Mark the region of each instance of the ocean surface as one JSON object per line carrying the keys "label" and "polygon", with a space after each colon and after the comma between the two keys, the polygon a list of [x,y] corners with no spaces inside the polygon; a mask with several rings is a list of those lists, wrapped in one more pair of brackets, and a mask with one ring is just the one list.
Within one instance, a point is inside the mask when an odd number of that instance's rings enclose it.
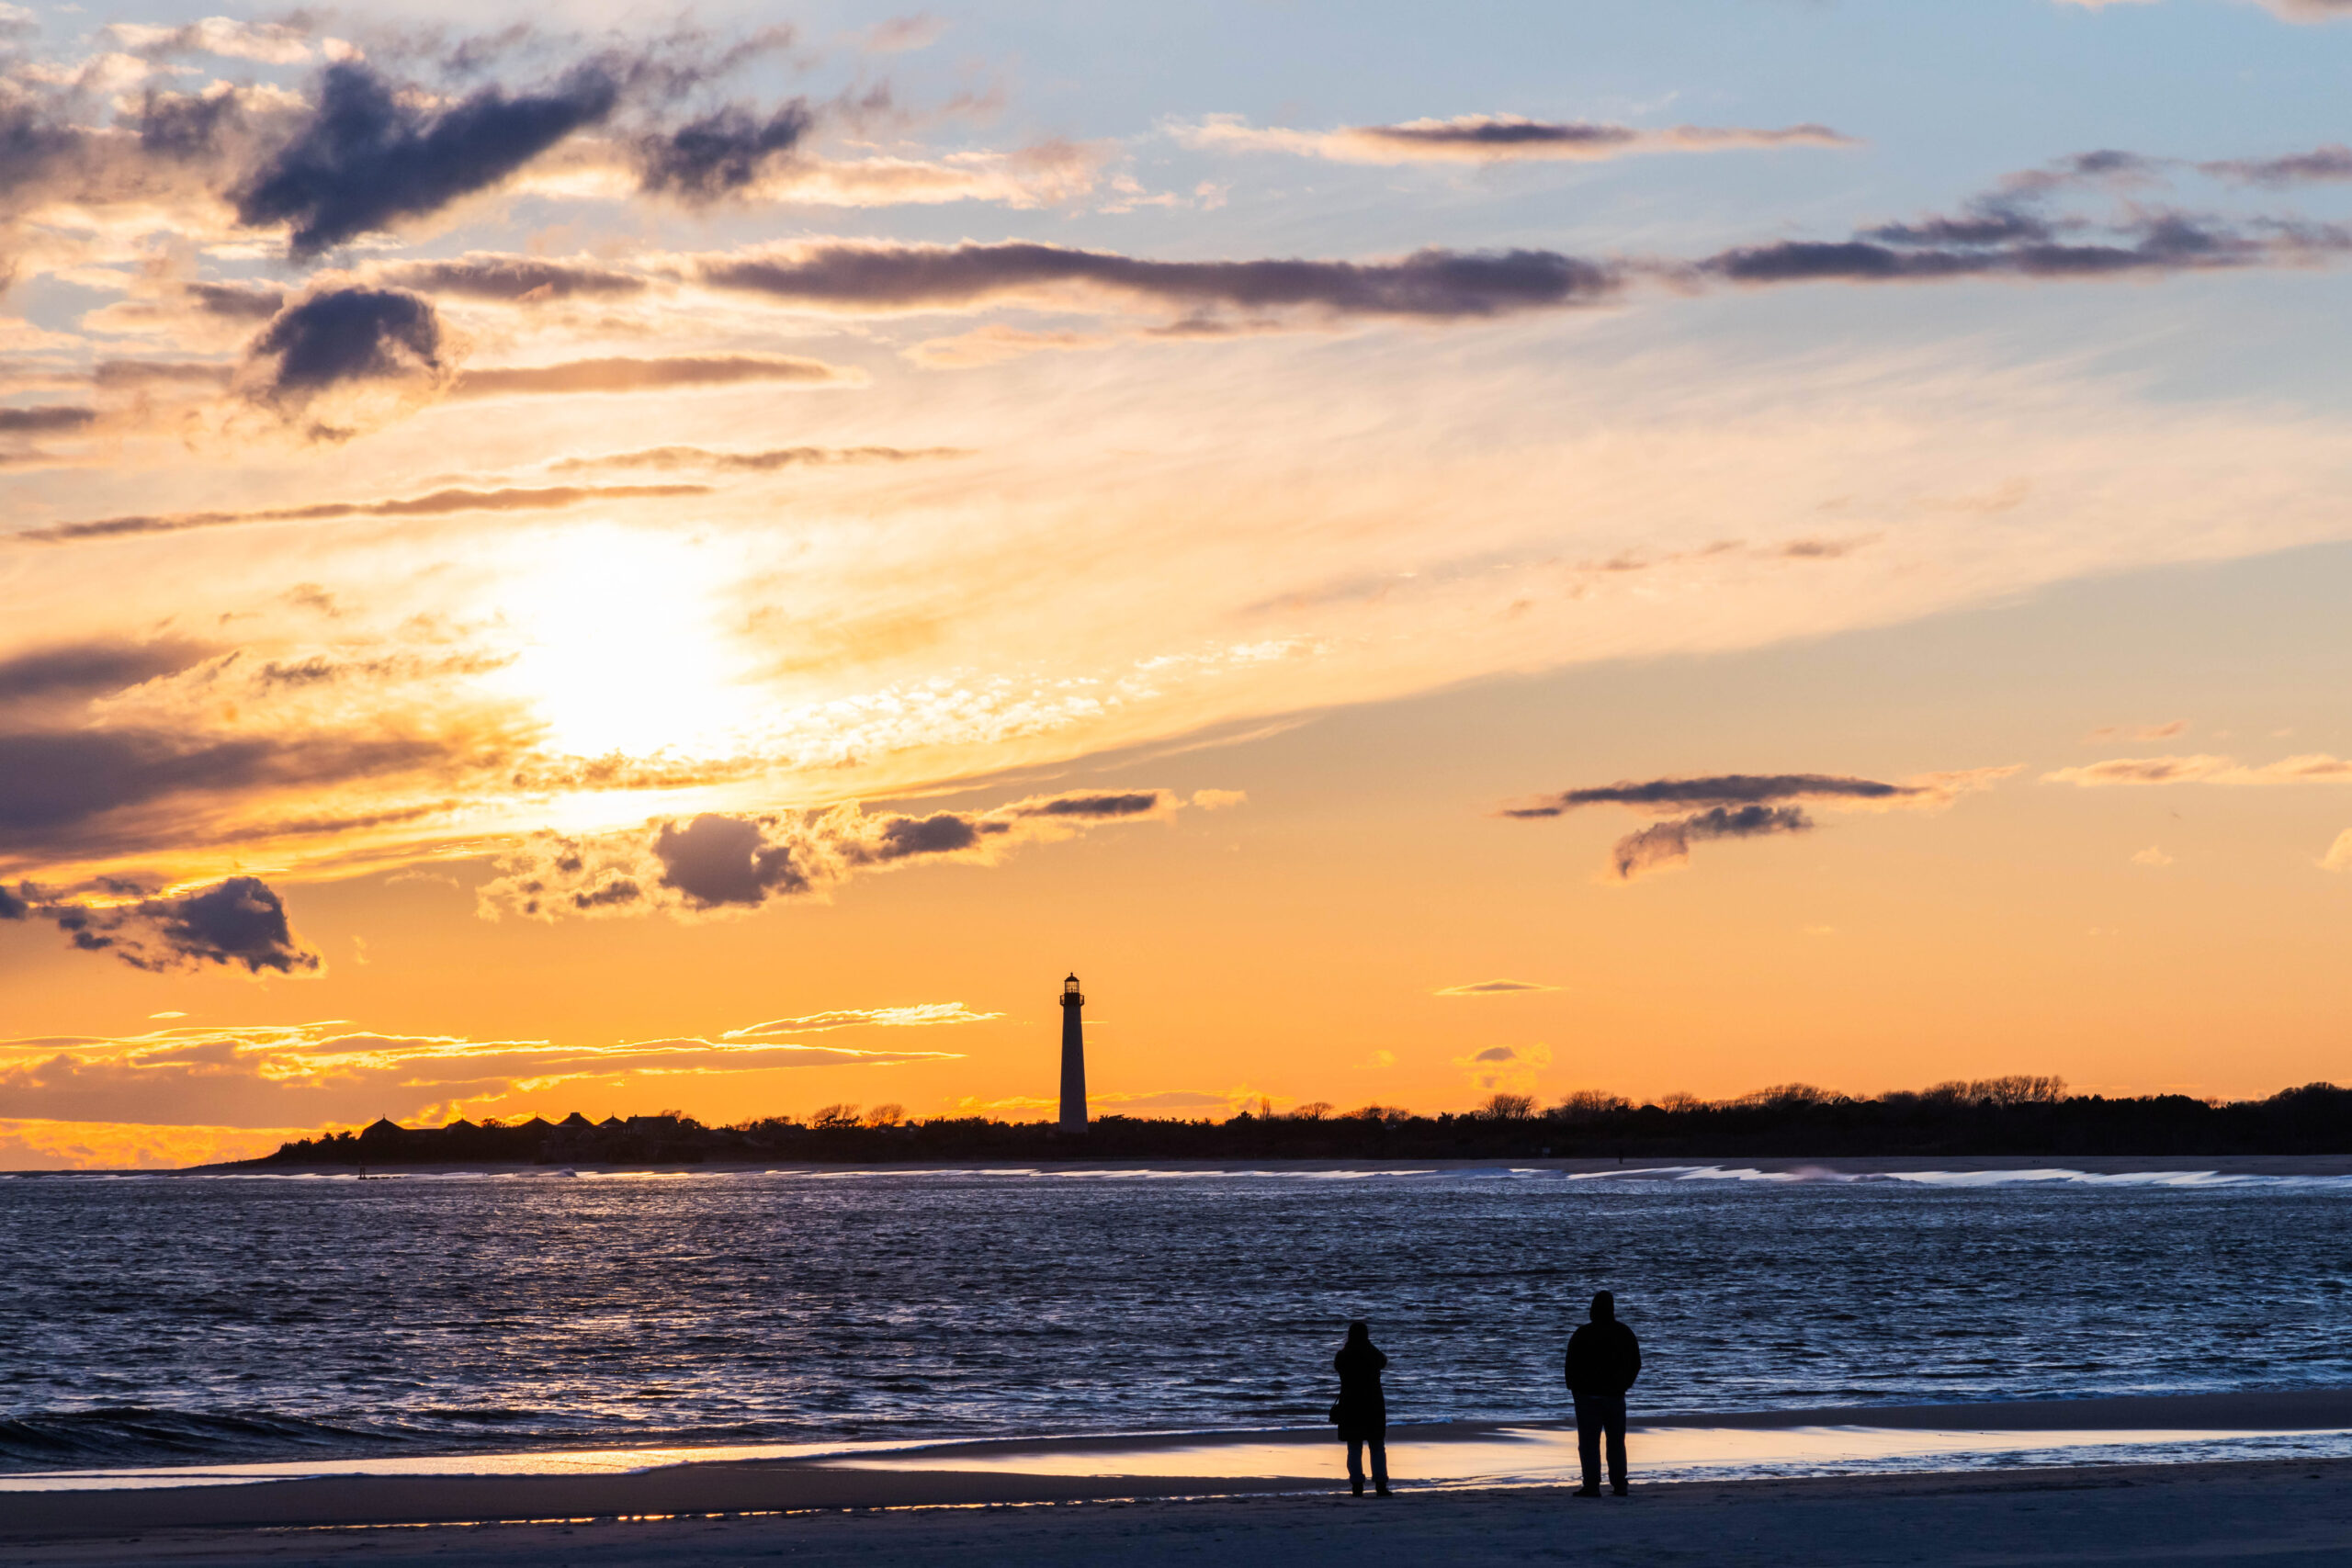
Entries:
{"label": "ocean surface", "polygon": [[1391,1422],[1554,1419],[1565,1412],[1559,1354],[1593,1289],[1611,1288],[1645,1348],[1636,1406],[1663,1413],[2352,1385],[2352,1179],[1982,1173],[1813,1180],[1690,1168],[1579,1176],[1497,1169],[1225,1173],[1057,1170],[351,1178],[0,1178],[0,1472],[478,1450],[833,1442],[1317,1426],[1335,1393],[1329,1364],[1347,1318],[1365,1315],[1385,1351]]}

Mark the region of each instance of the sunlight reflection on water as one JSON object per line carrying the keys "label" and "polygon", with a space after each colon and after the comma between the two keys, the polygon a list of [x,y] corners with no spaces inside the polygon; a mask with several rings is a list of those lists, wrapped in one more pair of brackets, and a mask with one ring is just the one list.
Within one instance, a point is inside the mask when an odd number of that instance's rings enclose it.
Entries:
{"label": "sunlight reflection on water", "polygon": [[2197,1171],[1772,1171],[1729,1164],[1573,1172],[1508,1165],[1209,1172],[1172,1168],[414,1176],[393,1179],[49,1179],[0,1181],[0,1472],[540,1451],[832,1445],[1165,1429],[1261,1430],[1312,1426],[1330,1403],[1330,1356],[1346,1319],[1369,1315],[1386,1351],[1392,1419],[1526,1423],[1561,1416],[1560,1348],[1594,1287],[1612,1287],[1648,1348],[1640,1408],[1729,1412],[2351,1385],[2352,1203],[2342,1178],[2224,1178]]}

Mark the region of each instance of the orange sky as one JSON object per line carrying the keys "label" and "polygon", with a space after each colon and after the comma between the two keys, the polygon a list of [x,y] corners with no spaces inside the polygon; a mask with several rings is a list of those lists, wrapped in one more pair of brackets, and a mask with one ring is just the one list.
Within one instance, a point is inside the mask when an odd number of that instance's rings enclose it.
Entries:
{"label": "orange sky", "polygon": [[[449,35],[238,17],[182,33],[102,17],[28,31],[0,105],[38,129],[0,206],[0,1166],[169,1164],[368,1119],[686,1111],[713,1122],[849,1102],[1030,1116],[1053,1091],[1058,976],[1084,976],[1097,1110],[1212,1115],[1256,1100],[1463,1108],[1497,1089],[1724,1095],[1799,1078],[1860,1092],[2023,1070],[2107,1091],[2245,1095],[2343,1075],[2352,812],[2341,607],[2352,581],[2334,97],[2241,78],[2352,48],[2352,28],[2246,6],[2016,6],[1992,18],[2031,110],[1958,133],[1989,82],[1923,17],[1888,39],[1843,16],[1726,15],[1708,41],[1615,17],[1549,76],[1566,19],[1527,17],[1528,59],[1480,19],[1412,23],[1345,68],[1317,47],[1340,17],[1201,11],[1159,39],[1107,17],[1049,35],[986,9],[890,26],[812,10],[789,45],[723,13],[691,38],[560,10],[461,70]],[[1141,93],[1069,69],[1143,51],[1166,63]],[[2203,88],[2160,114],[2133,89],[2135,57]],[[481,107],[527,99],[541,141]],[[1949,62],[1897,91],[1889,60]]]}

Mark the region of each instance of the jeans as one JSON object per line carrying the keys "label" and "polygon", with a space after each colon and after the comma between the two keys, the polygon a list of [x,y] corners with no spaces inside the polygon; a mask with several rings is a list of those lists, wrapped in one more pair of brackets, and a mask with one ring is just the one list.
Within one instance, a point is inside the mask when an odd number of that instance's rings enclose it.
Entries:
{"label": "jeans", "polygon": [[1606,1434],[1608,1467],[1612,1485],[1623,1486],[1626,1483],[1627,1461],[1625,1440],[1627,1415],[1624,1395],[1574,1391],[1573,1395],[1578,1435],[1578,1450],[1585,1487],[1597,1487],[1600,1477],[1602,1438]]}
{"label": "jeans", "polygon": [[1384,1427],[1368,1438],[1351,1436],[1346,1440],[1348,1472],[1352,1485],[1360,1492],[1364,1482],[1363,1451],[1368,1444],[1370,1450],[1373,1479],[1377,1488],[1385,1489],[1388,1484]]}

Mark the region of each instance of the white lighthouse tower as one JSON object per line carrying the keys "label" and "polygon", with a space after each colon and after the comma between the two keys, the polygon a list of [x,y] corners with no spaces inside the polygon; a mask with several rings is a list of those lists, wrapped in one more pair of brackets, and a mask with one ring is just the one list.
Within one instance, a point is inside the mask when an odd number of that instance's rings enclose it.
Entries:
{"label": "white lighthouse tower", "polygon": [[1088,1117],[1081,1013],[1085,1000],[1074,972],[1066,978],[1059,1000],[1063,1012],[1059,1126],[1062,1132],[1082,1134],[1087,1130]]}

